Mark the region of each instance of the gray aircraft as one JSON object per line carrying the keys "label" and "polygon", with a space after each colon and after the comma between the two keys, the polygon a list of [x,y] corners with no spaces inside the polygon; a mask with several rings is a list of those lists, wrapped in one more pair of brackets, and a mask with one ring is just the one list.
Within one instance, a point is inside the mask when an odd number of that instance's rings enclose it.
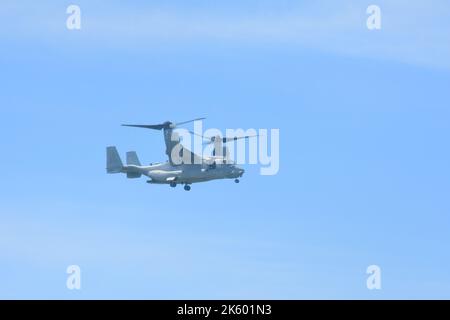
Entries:
{"label": "gray aircraft", "polygon": [[[126,153],[126,165],[123,164],[121,159],[115,146],[110,146],[106,148],[107,160],[107,173],[125,173],[128,178],[138,178],[143,175],[150,178],[146,183],[157,184],[167,184],[175,188],[177,184],[184,185],[184,190],[189,191],[192,183],[202,182],[219,179],[233,179],[237,184],[244,173],[244,169],[240,168],[226,157],[226,148],[222,149],[222,144],[234,140],[245,138],[250,138],[251,136],[225,138],[215,137],[207,138],[209,143],[214,143],[213,156],[204,158],[199,156],[182,146],[181,153],[184,159],[190,159],[189,163],[174,164],[178,161],[173,161],[172,156],[172,149],[182,142],[178,139],[173,139],[172,133],[175,128],[181,125],[191,122],[205,119],[199,118],[197,119],[176,123],[168,121],[161,124],[151,125],[145,125],[125,124],[122,126],[142,128],[157,130],[163,130],[164,137],[168,161],[161,163],[156,163],[145,166],[141,165],[136,153],[132,151]],[[220,155],[216,155],[216,150],[224,150]]]}

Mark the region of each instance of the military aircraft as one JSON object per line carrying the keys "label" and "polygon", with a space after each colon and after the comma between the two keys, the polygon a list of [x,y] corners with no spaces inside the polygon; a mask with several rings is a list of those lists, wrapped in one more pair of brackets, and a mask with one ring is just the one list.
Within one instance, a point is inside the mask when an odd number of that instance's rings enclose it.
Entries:
{"label": "military aircraft", "polygon": [[[174,139],[173,135],[173,130],[182,125],[195,121],[202,120],[206,118],[198,118],[192,120],[176,123],[168,121],[160,124],[145,125],[127,124],[121,126],[143,128],[157,130],[163,130],[164,139],[166,148],[167,161],[163,163],[156,163],[145,166],[141,165],[136,152],[132,151],[126,153],[126,165],[123,164],[121,159],[115,146],[110,146],[106,148],[107,162],[107,173],[125,173],[128,178],[138,178],[143,175],[150,178],[146,183],[157,184],[167,184],[171,187],[175,187],[179,184],[184,186],[184,190],[189,191],[192,183],[202,182],[219,179],[234,179],[235,183],[239,183],[239,180],[243,175],[245,171],[228,159],[226,150],[217,148],[222,148],[222,144],[234,140],[253,137],[254,136],[232,137],[202,137],[209,140],[207,143],[215,143],[212,157],[201,157],[182,146],[181,153],[184,159],[190,159],[189,163],[175,164],[179,161],[172,160],[172,149],[182,142],[178,139]],[[222,155],[216,155],[216,150],[223,150]]]}

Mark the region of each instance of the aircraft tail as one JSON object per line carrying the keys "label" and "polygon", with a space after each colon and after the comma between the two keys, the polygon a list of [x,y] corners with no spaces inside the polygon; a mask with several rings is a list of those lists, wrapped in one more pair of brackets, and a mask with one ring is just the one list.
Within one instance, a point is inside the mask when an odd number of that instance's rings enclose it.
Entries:
{"label": "aircraft tail", "polygon": [[115,146],[109,146],[111,147],[107,147],[106,152],[107,150],[107,173],[118,173],[122,172],[123,168],[123,164]]}
{"label": "aircraft tail", "polygon": [[140,162],[136,153],[137,152],[131,151],[130,151],[126,153],[126,160],[128,168],[129,168],[127,172],[127,178],[137,178],[141,177],[141,173],[139,172],[133,171],[133,167],[131,166],[141,166]]}
{"label": "aircraft tail", "polygon": [[141,164],[139,160],[136,152],[134,151],[128,151],[126,155],[126,159],[127,165],[132,165],[141,166]]}

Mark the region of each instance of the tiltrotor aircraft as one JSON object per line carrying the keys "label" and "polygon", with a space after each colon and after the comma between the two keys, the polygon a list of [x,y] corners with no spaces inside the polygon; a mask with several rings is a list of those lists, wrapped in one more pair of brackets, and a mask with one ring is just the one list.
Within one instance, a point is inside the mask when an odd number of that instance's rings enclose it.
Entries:
{"label": "tiltrotor aircraft", "polygon": [[222,144],[217,142],[225,143],[234,140],[253,137],[251,136],[235,137],[229,138],[211,137],[207,143],[214,143],[215,145],[212,156],[203,158],[199,156],[182,146],[181,153],[184,159],[187,157],[192,160],[188,163],[175,164],[179,162],[172,160],[172,149],[180,143],[178,139],[173,140],[172,134],[174,129],[181,125],[195,121],[205,119],[205,117],[177,123],[167,121],[160,124],[146,125],[124,124],[122,126],[142,128],[157,130],[163,130],[165,144],[168,161],[161,163],[157,163],[146,166],[141,165],[136,153],[132,151],[126,153],[126,165],[123,164],[115,146],[110,146],[106,148],[107,158],[107,173],[125,173],[128,178],[138,178],[143,175],[149,177],[148,183],[157,184],[167,184],[175,188],[177,184],[184,185],[184,190],[189,191],[191,183],[203,182],[218,179],[233,179],[237,184],[244,173],[244,169],[240,168],[226,157],[226,149],[221,155],[217,156],[215,151],[219,145],[222,149]]}

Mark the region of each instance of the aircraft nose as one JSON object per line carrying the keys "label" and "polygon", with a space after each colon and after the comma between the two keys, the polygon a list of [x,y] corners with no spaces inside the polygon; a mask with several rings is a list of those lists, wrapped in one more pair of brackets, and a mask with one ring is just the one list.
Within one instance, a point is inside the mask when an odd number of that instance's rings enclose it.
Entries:
{"label": "aircraft nose", "polygon": [[239,176],[242,177],[245,171],[245,170],[240,168],[238,172],[239,172]]}

